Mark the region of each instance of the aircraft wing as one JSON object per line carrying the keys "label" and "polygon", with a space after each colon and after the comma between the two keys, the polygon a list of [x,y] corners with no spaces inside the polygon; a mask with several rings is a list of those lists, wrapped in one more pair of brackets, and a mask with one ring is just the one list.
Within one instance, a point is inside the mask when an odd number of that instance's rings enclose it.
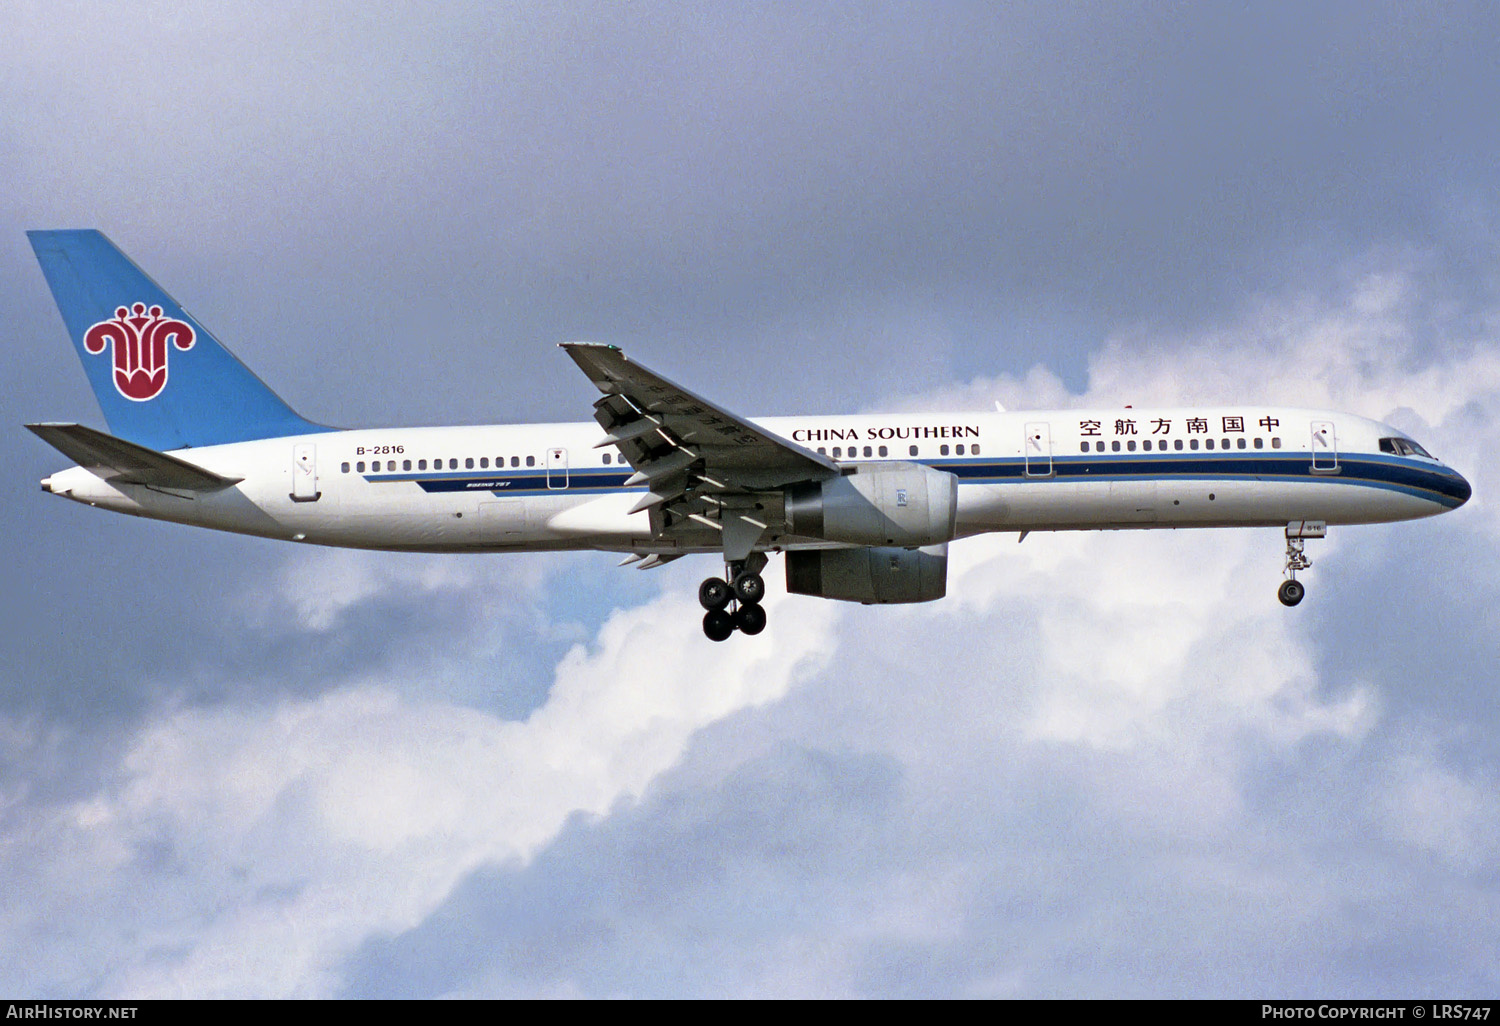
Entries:
{"label": "aircraft wing", "polygon": [[[633,467],[649,476],[664,463],[701,462],[707,475],[731,487],[750,489],[779,487],[796,482],[837,476],[840,468],[830,459],[768,431],[687,390],[626,357],[616,346],[568,342],[563,347],[605,396],[595,404],[597,418],[608,433],[606,444],[618,445]],[[634,452],[624,444],[633,441],[641,443]]]}
{"label": "aircraft wing", "polygon": [[239,482],[243,478],[226,478],[169,455],[78,424],[68,423],[26,424],[27,428],[79,465],[107,479],[123,483],[184,490],[205,491],[219,490]]}
{"label": "aircraft wing", "polygon": [[634,510],[661,508],[665,516],[652,515],[657,534],[670,534],[672,525],[688,520],[723,531],[726,556],[740,559],[767,526],[756,516],[738,511],[735,496],[838,476],[839,466],[826,457],[779,436],[699,396],[626,357],[616,346],[566,342],[563,347],[604,396],[595,404],[595,417],[607,434],[599,446],[614,445],[637,473],[627,483],[648,486],[648,493]]}

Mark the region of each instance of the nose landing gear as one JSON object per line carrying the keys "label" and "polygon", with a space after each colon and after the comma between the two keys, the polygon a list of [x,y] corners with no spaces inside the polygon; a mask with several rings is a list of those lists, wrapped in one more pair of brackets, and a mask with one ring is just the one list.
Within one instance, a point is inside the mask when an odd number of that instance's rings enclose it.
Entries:
{"label": "nose landing gear", "polygon": [[726,564],[726,578],[711,577],[703,581],[699,589],[699,601],[706,611],[703,621],[703,631],[709,639],[717,642],[727,640],[736,629],[747,635],[756,635],[765,629],[767,617],[760,603],[765,593],[765,583],[759,572],[767,561],[764,553],[752,553],[747,559]]}
{"label": "nose landing gear", "polygon": [[1285,532],[1287,546],[1284,572],[1287,578],[1278,588],[1278,599],[1285,606],[1292,607],[1300,603],[1305,595],[1305,586],[1295,579],[1297,571],[1307,569],[1312,565],[1304,552],[1305,539],[1326,537],[1326,523],[1319,521],[1294,521],[1288,523]]}

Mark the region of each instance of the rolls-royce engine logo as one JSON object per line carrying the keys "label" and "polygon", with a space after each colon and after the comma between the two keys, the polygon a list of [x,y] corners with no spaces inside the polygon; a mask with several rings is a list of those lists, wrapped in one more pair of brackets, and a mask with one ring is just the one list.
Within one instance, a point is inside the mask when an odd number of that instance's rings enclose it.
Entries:
{"label": "rolls-royce engine logo", "polygon": [[113,343],[113,379],[116,389],[126,398],[135,401],[147,401],[161,393],[167,383],[169,342],[180,350],[189,350],[195,342],[195,330],[186,322],[162,316],[162,307],[154,305],[149,308],[138,302],[128,309],[124,305],[117,308],[115,318],[92,325],[85,333],[83,343],[87,352],[98,355]]}

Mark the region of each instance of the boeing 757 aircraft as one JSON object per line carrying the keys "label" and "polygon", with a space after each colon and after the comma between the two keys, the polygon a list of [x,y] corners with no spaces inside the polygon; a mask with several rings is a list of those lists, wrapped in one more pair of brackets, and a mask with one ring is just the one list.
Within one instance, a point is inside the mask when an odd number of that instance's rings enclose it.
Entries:
{"label": "boeing 757 aircraft", "polygon": [[26,425],[76,464],[41,481],[44,492],[138,516],[311,544],[425,552],[613,551],[645,569],[697,552],[722,556],[727,572],[700,585],[704,633],[715,642],[765,629],[763,572],[770,553],[783,553],[787,588],[792,593],[864,603],[923,603],[945,596],[948,543],[988,532],[1197,527],[1285,527],[1286,551],[1280,601],[1291,607],[1303,598],[1304,540],[1324,536],[1327,526],[1416,519],[1454,509],[1471,497],[1470,484],[1400,430],[1352,414],[1269,405],[746,418],[679,386],[607,345],[568,343],[562,347],[598,391],[591,423],[341,430],[302,419],[97,230],[33,231],[28,235],[112,433],[69,422]]}

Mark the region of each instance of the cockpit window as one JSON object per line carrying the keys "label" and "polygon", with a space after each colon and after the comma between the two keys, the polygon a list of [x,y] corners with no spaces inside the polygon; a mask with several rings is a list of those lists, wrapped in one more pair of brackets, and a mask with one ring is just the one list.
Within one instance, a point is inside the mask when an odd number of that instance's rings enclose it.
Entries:
{"label": "cockpit window", "polygon": [[1410,439],[1401,437],[1389,437],[1379,439],[1379,447],[1380,451],[1400,456],[1410,456],[1414,455],[1434,459],[1421,445]]}

